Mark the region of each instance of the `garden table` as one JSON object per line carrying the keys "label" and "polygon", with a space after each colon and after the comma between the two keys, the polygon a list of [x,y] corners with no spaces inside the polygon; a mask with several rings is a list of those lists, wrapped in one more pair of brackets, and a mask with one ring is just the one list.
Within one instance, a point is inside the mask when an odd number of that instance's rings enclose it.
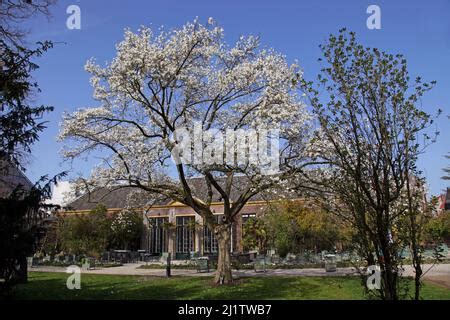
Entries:
{"label": "garden table", "polygon": [[120,262],[123,263],[128,263],[130,259],[130,250],[114,250],[114,251],[119,257]]}
{"label": "garden table", "polygon": [[137,253],[138,251],[140,261],[144,261],[145,259],[146,250],[137,250]]}

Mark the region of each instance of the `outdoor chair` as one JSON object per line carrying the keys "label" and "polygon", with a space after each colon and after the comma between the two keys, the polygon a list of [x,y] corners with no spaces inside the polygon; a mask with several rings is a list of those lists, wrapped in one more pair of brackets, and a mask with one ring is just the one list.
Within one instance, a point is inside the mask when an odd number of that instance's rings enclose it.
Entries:
{"label": "outdoor chair", "polygon": [[190,260],[191,254],[189,253],[188,253],[179,252],[175,253],[175,260]]}
{"label": "outdoor chair", "polygon": [[280,262],[280,258],[278,254],[273,254],[271,257],[271,262],[274,264],[279,264]]}
{"label": "outdoor chair", "polygon": [[299,265],[304,265],[308,262],[307,258],[303,255],[297,255],[297,257],[295,263]]}
{"label": "outdoor chair", "polygon": [[[210,268],[215,268],[216,265],[217,267],[218,257],[217,253],[213,253],[211,254],[206,254],[203,256],[208,258],[209,269]],[[233,259],[233,256],[231,256],[231,259]]]}
{"label": "outdoor chair", "polygon": [[160,257],[160,261],[165,264],[166,264],[169,258],[169,252],[163,252]]}
{"label": "outdoor chair", "polygon": [[237,254],[235,257],[238,263],[242,264],[246,264],[250,263],[252,259],[251,260],[251,255],[248,253],[244,254]]}
{"label": "outdoor chair", "polygon": [[149,261],[150,262],[154,263],[156,262],[160,262],[161,256],[160,254],[156,253],[145,253],[143,258],[147,265]]}
{"label": "outdoor chair", "polygon": [[191,259],[195,259],[200,257],[200,253],[196,251],[191,251],[190,253],[190,257]]}
{"label": "outdoor chair", "polygon": [[255,272],[266,272],[266,257],[263,255],[258,255],[255,260],[254,263],[254,268]]}
{"label": "outdoor chair", "polygon": [[109,262],[110,260],[110,253],[108,252],[104,252],[101,257],[101,261],[104,262]]}
{"label": "outdoor chair", "polygon": [[120,257],[120,262],[124,264],[129,263],[130,261],[129,256],[126,254],[121,254]]}
{"label": "outdoor chair", "polygon": [[88,257],[86,258],[85,258],[83,263],[82,264],[82,268],[85,270],[90,270],[95,269],[95,259],[93,258]]}
{"label": "outdoor chair", "polygon": [[195,263],[196,263],[197,271],[198,273],[205,272],[210,272],[209,261],[208,257],[198,257],[200,258],[196,258]]}
{"label": "outdoor chair", "polygon": [[140,257],[139,253],[136,251],[132,251],[130,254],[130,262],[134,263],[139,261],[139,257]]}
{"label": "outdoor chair", "polygon": [[71,255],[65,255],[64,258],[64,263],[67,264],[72,264],[73,262],[73,256]]}
{"label": "outdoor chair", "polygon": [[124,263],[129,263],[131,259],[131,252],[128,250],[114,250],[114,253],[116,258],[115,260],[120,262],[121,263],[126,264]]}
{"label": "outdoor chair", "polygon": [[334,254],[328,254],[324,256],[325,262],[325,268],[326,272],[335,272],[337,269],[337,265],[336,261],[335,256]]}
{"label": "outdoor chair", "polygon": [[146,250],[137,250],[137,251],[139,258],[138,257],[139,261],[143,262],[144,261],[144,257],[146,253]]}

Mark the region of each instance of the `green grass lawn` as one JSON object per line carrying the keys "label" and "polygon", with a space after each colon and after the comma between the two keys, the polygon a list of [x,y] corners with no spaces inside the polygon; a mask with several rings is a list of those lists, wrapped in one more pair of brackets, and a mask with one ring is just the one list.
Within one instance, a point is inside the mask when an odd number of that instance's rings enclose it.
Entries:
{"label": "green grass lawn", "polygon": [[[365,299],[359,278],[329,277],[258,277],[241,279],[231,286],[215,286],[211,284],[211,277],[175,277],[168,279],[164,278],[139,276],[97,275],[81,275],[81,290],[67,290],[66,285],[66,280],[69,274],[61,273],[29,272],[29,283],[20,285],[14,291],[16,299],[153,299],[295,299]],[[450,290],[431,284],[424,284],[422,295],[424,299],[450,299]]]}

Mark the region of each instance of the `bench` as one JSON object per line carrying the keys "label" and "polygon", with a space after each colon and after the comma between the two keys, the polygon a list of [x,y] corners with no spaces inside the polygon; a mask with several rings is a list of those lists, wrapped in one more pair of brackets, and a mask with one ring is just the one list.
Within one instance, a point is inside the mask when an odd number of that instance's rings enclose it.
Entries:
{"label": "bench", "polygon": [[207,257],[198,257],[200,258],[196,258],[195,261],[198,273],[204,272],[208,272],[210,271],[209,260]]}

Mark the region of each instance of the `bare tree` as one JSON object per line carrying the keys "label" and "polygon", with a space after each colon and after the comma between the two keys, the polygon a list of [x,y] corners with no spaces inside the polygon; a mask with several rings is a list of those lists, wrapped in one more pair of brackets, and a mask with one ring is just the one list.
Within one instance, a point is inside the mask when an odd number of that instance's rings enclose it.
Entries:
{"label": "bare tree", "polygon": [[36,15],[43,15],[49,17],[50,13],[49,8],[56,3],[56,0],[2,0],[0,3],[0,39],[6,42],[18,43],[22,42],[28,31],[18,25],[24,21]]}

